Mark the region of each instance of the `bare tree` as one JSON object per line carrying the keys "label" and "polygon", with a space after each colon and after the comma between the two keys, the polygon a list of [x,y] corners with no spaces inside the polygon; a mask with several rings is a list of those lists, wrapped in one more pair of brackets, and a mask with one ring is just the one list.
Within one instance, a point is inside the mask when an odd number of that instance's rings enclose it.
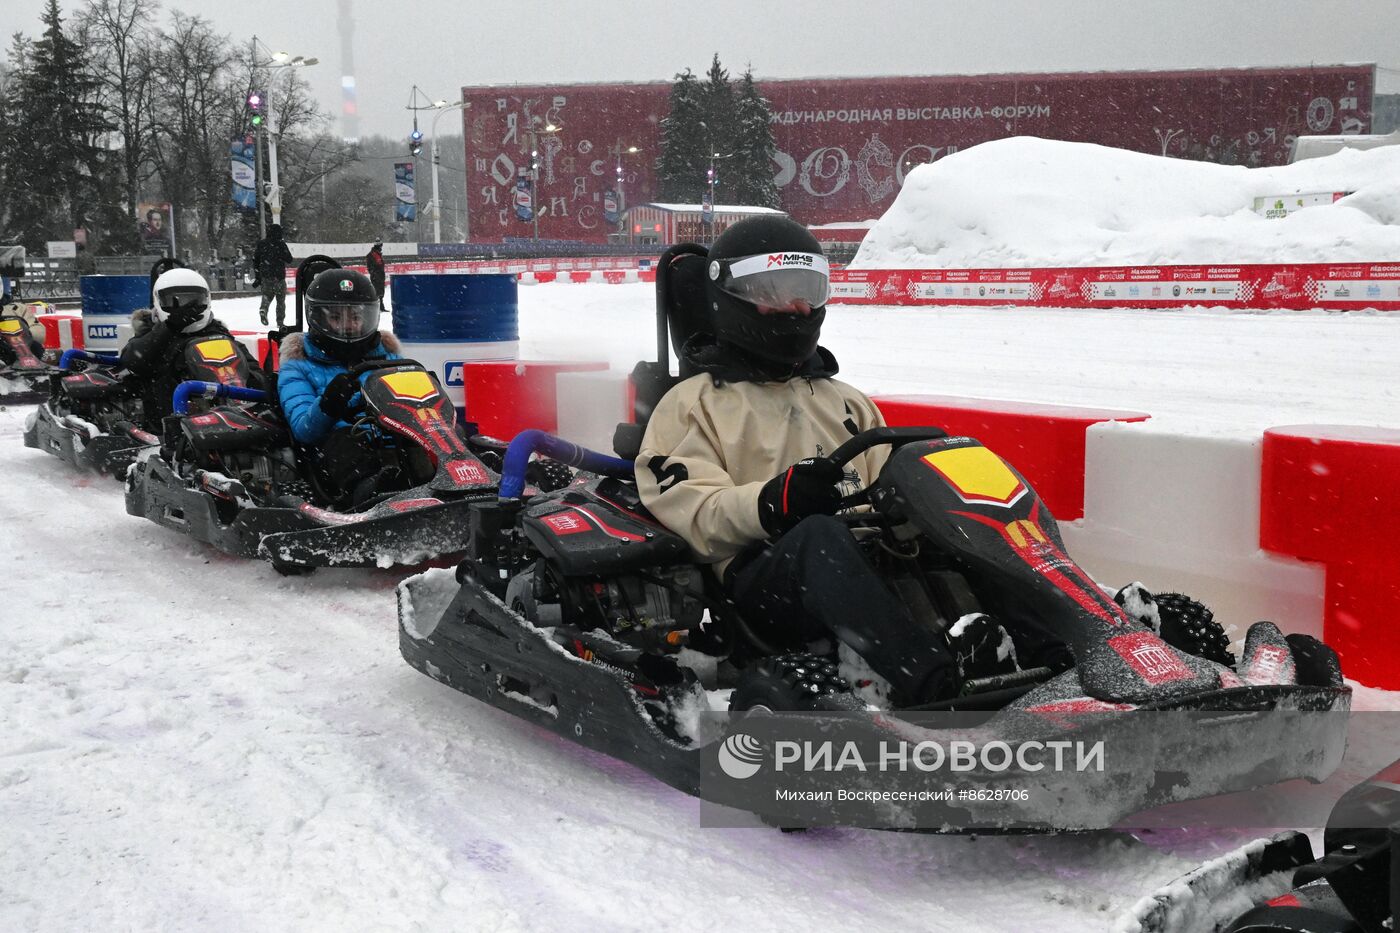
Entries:
{"label": "bare tree", "polygon": [[[159,0],[90,0],[80,14],[81,25],[91,41],[87,45],[91,66],[104,87],[106,109],[110,113],[121,143],[121,165],[124,204],[130,217],[135,218],[152,129],[151,124],[154,65],[152,58],[153,31],[151,27]],[[134,222],[129,225],[134,242],[137,228]]]}
{"label": "bare tree", "polygon": [[198,246],[217,247],[229,196],[228,154],[238,93],[230,78],[234,54],[227,37],[215,32],[205,19],[174,11],[169,29],[161,32],[153,57],[155,84],[154,101],[155,120],[151,146],[152,159],[161,176],[167,198],[182,212],[184,234],[197,229],[202,236],[195,237]]}

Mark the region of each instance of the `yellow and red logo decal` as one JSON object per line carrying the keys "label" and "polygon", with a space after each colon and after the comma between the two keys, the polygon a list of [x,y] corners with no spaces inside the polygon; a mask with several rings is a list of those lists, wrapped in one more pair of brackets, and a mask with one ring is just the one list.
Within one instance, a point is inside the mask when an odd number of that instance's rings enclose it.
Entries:
{"label": "yellow and red logo decal", "polygon": [[232,341],[228,339],[214,339],[199,342],[196,346],[197,351],[202,359],[212,364],[225,363],[237,357]]}
{"label": "yellow and red logo decal", "polygon": [[424,401],[433,397],[438,393],[437,387],[429,374],[425,371],[394,372],[382,377],[382,381],[396,398],[413,401]]}
{"label": "yellow and red logo decal", "polygon": [[921,459],[944,478],[965,503],[1010,506],[1025,493],[1026,487],[1004,461],[993,452],[982,446],[970,446],[940,450],[926,455]]}

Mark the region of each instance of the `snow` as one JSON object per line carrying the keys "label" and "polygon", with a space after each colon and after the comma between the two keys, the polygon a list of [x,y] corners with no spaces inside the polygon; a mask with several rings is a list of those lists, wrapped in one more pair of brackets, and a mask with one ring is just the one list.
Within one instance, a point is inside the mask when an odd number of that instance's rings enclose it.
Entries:
{"label": "snow", "polygon": [[[867,235],[851,268],[954,268],[1375,261],[1388,263],[1400,253],[1400,147],[1346,151],[1285,166],[1252,169],[1164,157],[1084,143],[1015,137],[984,143],[912,169],[894,203]],[[1267,219],[1253,211],[1255,197],[1354,191],[1335,203],[1305,208],[1281,219]]]}
{"label": "snow", "polygon": [[[420,675],[398,657],[394,589],[406,570],[329,570],[283,579],[263,562],[234,560],[124,512],[120,483],[75,471],[20,442],[25,408],[0,409],[0,498],[9,560],[0,581],[0,815],[7,826],[0,852],[0,929],[431,929],[686,930],[847,925],[948,930],[1065,930],[1103,929],[1145,893],[1259,832],[1042,837],[938,837],[846,830],[789,834],[700,828],[698,803],[627,766],[575,746]],[[832,308],[825,341],[843,362],[843,376],[867,391],[930,392],[1138,408],[1201,430],[1248,432],[1273,423],[1341,422],[1400,428],[1392,358],[1400,316],[1350,314]],[[559,284],[520,291],[523,356],[606,359],[623,369],[654,351],[652,289],[649,285]],[[256,329],[256,298],[218,302],[218,315],[237,328]],[[1400,693],[1358,689],[1356,707],[1400,709]]]}

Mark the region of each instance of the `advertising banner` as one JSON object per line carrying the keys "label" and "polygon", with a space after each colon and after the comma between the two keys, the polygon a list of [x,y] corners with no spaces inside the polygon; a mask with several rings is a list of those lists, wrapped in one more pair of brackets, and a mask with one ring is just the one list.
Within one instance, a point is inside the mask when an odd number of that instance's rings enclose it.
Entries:
{"label": "advertising banner", "polygon": [[138,204],[139,230],[143,252],[150,254],[174,255],[174,237],[173,220],[170,203],[143,202]]}
{"label": "advertising banner", "polygon": [[[827,79],[760,82],[760,90],[770,103],[777,156],[772,166],[784,209],[806,225],[865,220],[884,214],[911,169],[989,140],[1021,135],[1096,143],[1160,155],[1241,165],[1278,165],[1286,162],[1296,135],[1369,133],[1375,68],[1362,65],[1260,69]],[[669,83],[486,87],[467,87],[466,184],[472,234],[486,241],[511,234],[516,169],[529,163],[530,126],[553,124],[561,129],[538,137],[541,166],[534,202],[541,206],[541,237],[604,241],[609,230],[603,193],[617,184],[611,151],[630,146],[658,154],[660,120],[667,115]],[[633,206],[657,200],[654,157],[627,162],[621,184]],[[722,183],[714,200],[727,204]]]}
{"label": "advertising banner", "polygon": [[528,222],[533,219],[533,192],[528,170],[522,167],[518,170],[514,194],[515,215],[517,220]]}
{"label": "advertising banner", "polygon": [[395,220],[411,222],[416,220],[416,197],[414,183],[414,162],[394,162],[395,194]]}
{"label": "advertising banner", "polygon": [[252,136],[232,139],[230,147],[231,159],[232,199],[239,209],[251,211],[256,210],[257,202],[256,193],[255,146]]}
{"label": "advertising banner", "polygon": [[1304,264],[916,270],[832,270],[831,291],[833,303],[893,305],[987,305],[1071,308],[1119,307],[1134,308],[1166,308],[1193,305],[1248,309],[1361,309],[1400,310],[1400,264],[1362,263],[1358,264]]}

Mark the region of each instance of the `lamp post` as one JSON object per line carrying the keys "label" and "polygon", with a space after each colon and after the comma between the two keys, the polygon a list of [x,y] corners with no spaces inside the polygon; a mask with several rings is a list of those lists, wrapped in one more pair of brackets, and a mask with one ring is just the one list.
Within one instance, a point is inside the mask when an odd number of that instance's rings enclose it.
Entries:
{"label": "lamp post", "polygon": [[[269,176],[264,200],[271,209],[273,223],[280,224],[282,203],[278,161],[278,122],[270,80],[265,102],[268,116],[267,131],[269,162]],[[256,60],[256,51],[261,42],[253,36],[254,67],[260,64],[268,66],[271,70],[313,66],[319,62],[317,58],[298,55],[294,57],[285,52],[273,52],[264,45],[264,49],[269,52],[270,60],[259,64]]]}
{"label": "lamp post", "polygon": [[715,164],[716,160],[723,160],[732,157],[734,153],[721,154],[712,150],[709,166],[707,172],[707,193],[709,212],[709,220],[704,220],[706,213],[704,204],[702,201],[702,219],[709,232],[709,240],[713,242],[713,219],[715,200],[714,190],[718,183]]}
{"label": "lamp post", "polygon": [[[431,174],[432,184],[432,194],[431,207],[433,219],[434,243],[441,243],[440,220],[440,202],[438,196],[438,173],[440,160],[436,130],[436,124],[443,114],[452,109],[464,109],[471,105],[465,101],[451,102],[439,100],[434,102],[434,108],[438,110],[431,124],[432,168]],[[469,239],[469,214],[466,219],[468,225],[463,240]]]}
{"label": "lamp post", "polygon": [[539,186],[539,161],[538,136],[543,135],[558,133],[563,127],[548,121],[542,128],[537,128],[537,124],[541,122],[541,118],[532,116],[526,131],[530,144],[532,193],[533,203],[532,217],[533,221],[533,239],[538,242],[539,236],[539,219],[541,212]]}
{"label": "lamp post", "polygon": [[636,146],[623,147],[621,140],[618,140],[615,147],[616,167],[615,195],[617,199],[617,210],[619,218],[619,235],[626,235],[628,231],[625,216],[624,175],[623,156],[638,153],[640,148]]}

